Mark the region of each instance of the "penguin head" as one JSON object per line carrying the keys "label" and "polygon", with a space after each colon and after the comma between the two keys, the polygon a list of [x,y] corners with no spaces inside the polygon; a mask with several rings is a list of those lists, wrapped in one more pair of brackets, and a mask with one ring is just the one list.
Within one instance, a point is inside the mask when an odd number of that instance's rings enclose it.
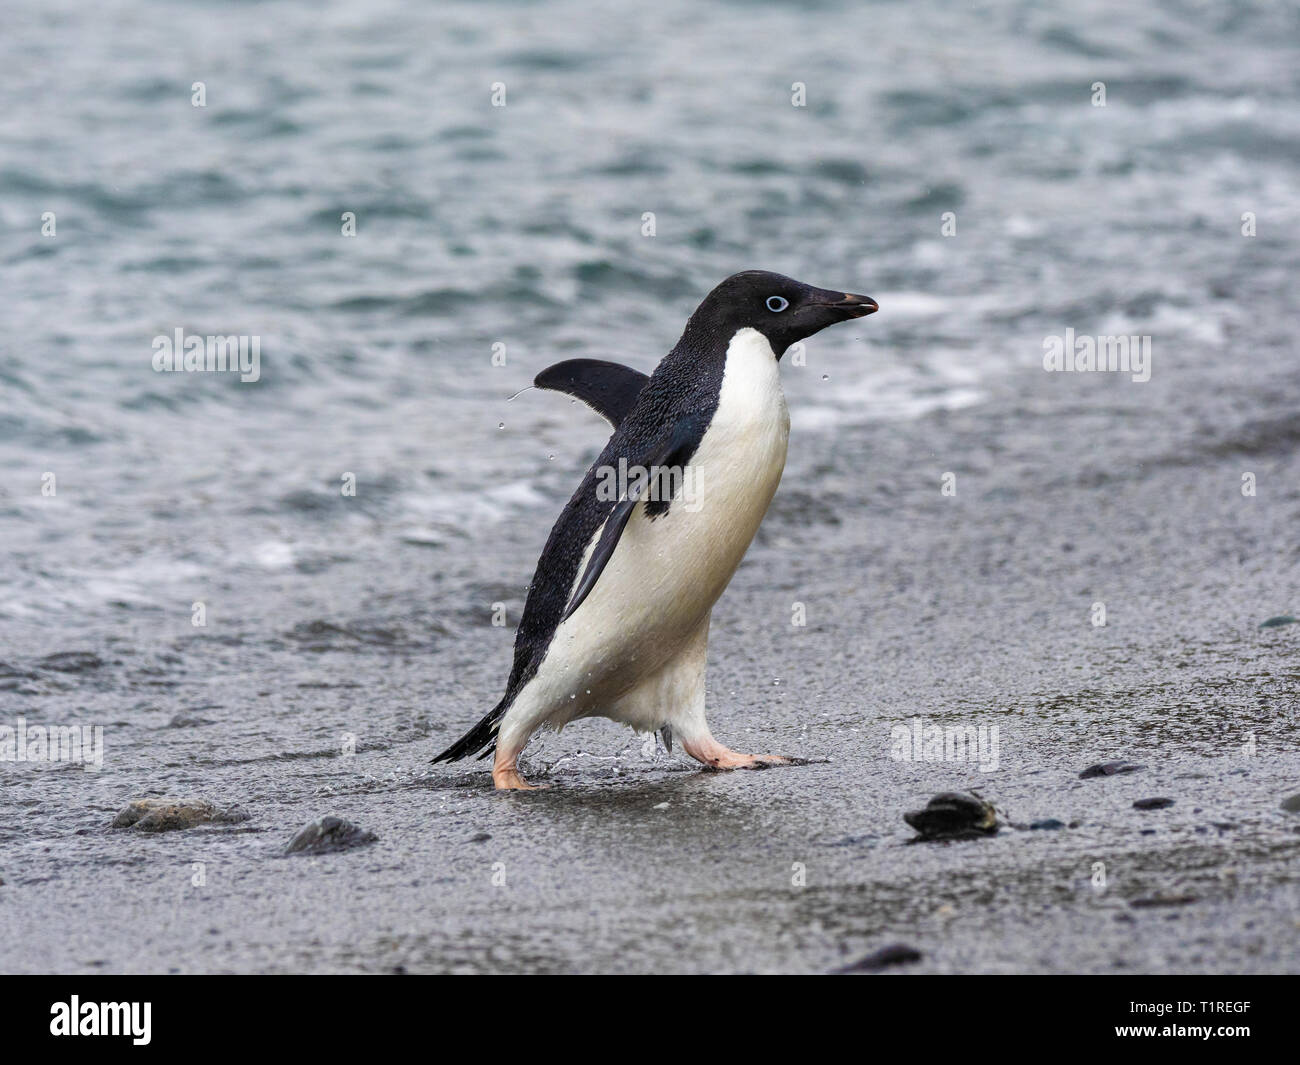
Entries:
{"label": "penguin head", "polygon": [[741,329],[752,328],[763,334],[779,360],[789,346],[833,324],[866,316],[878,310],[877,302],[869,297],[846,292],[816,288],[780,274],[755,270],[734,274],[712,290],[692,316],[691,324],[726,342]]}

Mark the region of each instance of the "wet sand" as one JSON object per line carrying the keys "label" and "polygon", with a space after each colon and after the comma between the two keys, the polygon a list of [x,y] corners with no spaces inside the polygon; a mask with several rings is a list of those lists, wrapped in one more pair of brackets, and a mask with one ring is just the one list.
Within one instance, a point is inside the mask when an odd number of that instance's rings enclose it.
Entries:
{"label": "wet sand", "polygon": [[[493,794],[485,764],[430,767],[429,757],[495,700],[507,668],[511,630],[491,627],[488,604],[501,596],[514,619],[545,521],[467,546],[452,569],[407,546],[390,573],[348,571],[336,625],[266,617],[264,635],[181,634],[164,648],[128,636],[80,674],[43,670],[17,657],[54,721],[82,715],[107,724],[105,770],[29,766],[7,776],[0,895],[10,913],[1,968],[21,972],[827,972],[894,942],[922,952],[895,972],[1296,972],[1300,817],[1279,805],[1299,790],[1297,625],[1260,629],[1263,619],[1295,610],[1300,479],[1296,423],[1284,412],[1293,374],[1219,394],[1190,373],[1149,394],[1109,379],[1068,381],[1039,372],[1013,375],[981,406],[817,436],[796,430],[785,481],[757,541],[714,615],[710,668],[711,724],[731,746],[824,760],[754,773],[709,774],[608,722],[586,722],[533,743],[524,767],[553,788],[532,794]],[[933,724],[999,728],[998,768],[892,759],[890,728],[919,717]],[[995,837],[916,845],[902,815],[941,791],[973,789],[994,803],[1006,824]],[[108,827],[131,798],[190,794],[247,810],[250,820],[154,834]],[[283,856],[299,828],[334,814],[378,835],[378,841],[337,853]],[[1259,417],[1219,433],[1212,413],[1216,403],[1258,403]],[[1080,780],[1086,766],[1119,758],[1145,767],[1124,775]],[[1096,423],[1102,390],[1110,405],[1133,410]],[[1258,496],[1241,496],[1241,471],[1257,473]],[[956,496],[940,494],[942,473],[956,473]],[[807,626],[791,626],[793,602],[805,604]],[[1174,800],[1164,809],[1133,808],[1152,796]],[[152,668],[160,697],[139,698]],[[1105,602],[1106,626],[1091,623],[1096,601]],[[1146,443],[1157,420],[1163,445]]]}

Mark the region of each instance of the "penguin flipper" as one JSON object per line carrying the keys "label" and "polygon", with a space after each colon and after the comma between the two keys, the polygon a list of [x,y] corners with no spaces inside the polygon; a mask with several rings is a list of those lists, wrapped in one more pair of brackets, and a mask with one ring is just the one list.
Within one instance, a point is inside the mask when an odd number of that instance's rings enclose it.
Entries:
{"label": "penguin flipper", "polygon": [[540,372],[533,381],[538,388],[563,392],[583,401],[617,428],[631,409],[645,384],[649,380],[648,376],[629,367],[608,361],[589,359],[573,359],[560,362]]}
{"label": "penguin flipper", "polygon": [[[628,456],[628,469],[638,466],[649,472],[649,476],[630,486],[625,497],[616,504],[606,521],[599,540],[568,606],[560,620],[565,621],[577,610],[594,587],[617,546],[620,537],[637,504],[655,482],[657,468],[684,466],[693,455],[708,426],[709,416],[692,412],[679,418],[668,435],[658,444],[646,449],[646,454]],[[658,513],[666,512],[667,501],[653,501],[661,508]]]}

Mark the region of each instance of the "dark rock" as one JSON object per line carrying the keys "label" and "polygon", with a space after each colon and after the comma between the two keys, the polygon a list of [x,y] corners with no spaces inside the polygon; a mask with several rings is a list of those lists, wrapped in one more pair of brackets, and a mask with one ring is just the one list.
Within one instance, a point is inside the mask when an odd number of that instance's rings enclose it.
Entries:
{"label": "dark rock", "polygon": [[946,792],[933,797],[924,809],[905,813],[904,820],[920,834],[911,842],[947,840],[972,839],[996,833],[999,824],[993,806],[974,793]]}
{"label": "dark rock", "polygon": [[1299,619],[1293,616],[1287,615],[1281,615],[1268,618],[1259,625],[1260,628],[1274,628],[1296,623]]}
{"label": "dark rock", "polygon": [[840,974],[877,971],[886,967],[920,961],[923,956],[920,951],[905,944],[894,944],[880,949],[857,961],[836,971]]}
{"label": "dark rock", "polygon": [[1132,773],[1145,768],[1145,766],[1121,761],[1114,761],[1110,762],[1095,764],[1084,769],[1079,775],[1081,779],[1087,779]]}
{"label": "dark rock", "polygon": [[1285,811],[1293,813],[1300,812],[1300,794],[1296,794],[1284,799],[1281,803],[1281,808]]}
{"label": "dark rock", "polygon": [[1151,908],[1186,905],[1198,901],[1198,897],[1193,895],[1153,895],[1132,900],[1129,905],[1134,908]]}
{"label": "dark rock", "polygon": [[1156,797],[1137,800],[1133,803],[1133,808],[1141,810],[1153,810],[1166,808],[1174,804],[1174,799],[1165,797]]}
{"label": "dark rock", "polygon": [[202,798],[145,798],[131,801],[117,816],[112,823],[112,828],[133,828],[139,831],[154,832],[181,830],[208,823],[234,824],[249,820],[251,815],[238,805],[222,808]]}
{"label": "dark rock", "polygon": [[377,840],[378,836],[344,819],[333,816],[325,816],[304,826],[287,845],[285,853],[321,854],[341,851],[368,844]]}
{"label": "dark rock", "polygon": [[469,838],[468,842],[475,843],[488,841],[492,838],[491,834],[484,832],[480,832]]}
{"label": "dark rock", "polygon": [[1065,824],[1059,820],[1055,819],[1046,819],[1038,821],[1032,823],[1029,827],[1034,830],[1053,830],[1065,828]]}

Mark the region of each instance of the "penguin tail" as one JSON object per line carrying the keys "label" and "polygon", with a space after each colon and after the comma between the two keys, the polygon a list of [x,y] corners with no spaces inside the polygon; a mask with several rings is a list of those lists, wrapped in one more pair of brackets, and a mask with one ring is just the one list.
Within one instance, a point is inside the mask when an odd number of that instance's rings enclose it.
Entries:
{"label": "penguin tail", "polygon": [[467,732],[449,747],[432,759],[431,764],[456,761],[478,754],[481,758],[494,751],[500,721],[511,703],[508,696],[503,699]]}

